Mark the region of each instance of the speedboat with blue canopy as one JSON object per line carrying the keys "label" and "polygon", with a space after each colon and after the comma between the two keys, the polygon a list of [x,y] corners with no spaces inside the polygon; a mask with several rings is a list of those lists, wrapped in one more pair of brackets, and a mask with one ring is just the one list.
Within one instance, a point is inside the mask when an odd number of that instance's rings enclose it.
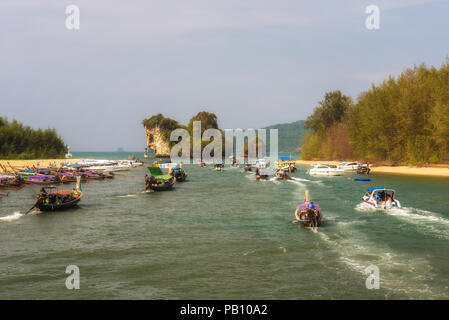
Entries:
{"label": "speedboat with blue canopy", "polygon": [[375,208],[383,209],[400,208],[401,206],[399,201],[395,197],[395,190],[387,188],[373,187],[375,188],[369,188],[365,194],[362,198],[363,202]]}

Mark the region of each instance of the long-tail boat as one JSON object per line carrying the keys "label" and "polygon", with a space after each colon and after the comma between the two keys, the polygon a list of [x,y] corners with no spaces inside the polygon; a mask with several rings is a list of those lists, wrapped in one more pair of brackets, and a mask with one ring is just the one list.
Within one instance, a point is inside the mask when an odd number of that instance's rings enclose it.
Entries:
{"label": "long-tail boat", "polygon": [[182,164],[178,165],[180,166],[175,165],[174,167],[170,167],[169,170],[169,175],[170,175],[175,178],[177,182],[183,182],[186,180],[187,176],[187,175],[183,169],[182,168]]}
{"label": "long-tail boat", "polygon": [[56,187],[43,187],[40,192],[38,198],[37,202],[35,203],[34,208],[37,208],[41,211],[55,211],[70,208],[76,206],[82,198],[82,192],[80,182],[81,181],[80,177],[77,177],[77,182],[76,187],[72,190],[60,190],[48,193],[47,189],[52,189]]}
{"label": "long-tail boat", "polygon": [[262,169],[256,168],[255,177],[255,179],[259,181],[262,180],[268,180],[269,178],[269,174],[267,170],[266,169]]}
{"label": "long-tail boat", "polygon": [[277,170],[276,173],[276,179],[280,181],[284,181],[289,180],[291,179],[289,175],[288,176],[288,171],[284,170]]}
{"label": "long-tail boat", "polygon": [[24,183],[24,179],[23,178],[19,176],[9,175],[2,175],[4,176],[0,176],[0,188],[18,188],[22,187]]}
{"label": "long-tail boat", "polygon": [[145,184],[146,190],[147,192],[158,191],[164,191],[171,190],[173,187],[175,180],[175,178],[170,175],[164,175],[160,167],[148,167],[148,171],[149,170],[151,174],[150,176],[146,175],[145,176]]}
{"label": "long-tail boat", "polygon": [[312,201],[309,200],[309,192],[307,188],[305,191],[305,198],[304,203],[299,205],[295,212],[295,216],[300,225],[304,227],[317,227],[321,226],[321,222],[322,222],[320,209],[318,204],[316,204]]}

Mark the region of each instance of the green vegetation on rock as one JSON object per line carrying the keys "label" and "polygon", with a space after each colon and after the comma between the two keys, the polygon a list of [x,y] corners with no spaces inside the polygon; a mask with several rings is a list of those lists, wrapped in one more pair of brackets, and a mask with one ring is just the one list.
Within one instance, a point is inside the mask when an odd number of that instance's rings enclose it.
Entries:
{"label": "green vegetation on rock", "polygon": [[164,117],[161,113],[158,114],[153,116],[149,118],[142,121],[142,125],[146,128],[148,129],[152,129],[158,127],[161,131],[162,136],[165,141],[172,144],[176,142],[170,142],[170,136],[172,131],[179,128],[183,128],[185,129],[186,127],[182,125],[177,121],[167,117],[168,118]]}

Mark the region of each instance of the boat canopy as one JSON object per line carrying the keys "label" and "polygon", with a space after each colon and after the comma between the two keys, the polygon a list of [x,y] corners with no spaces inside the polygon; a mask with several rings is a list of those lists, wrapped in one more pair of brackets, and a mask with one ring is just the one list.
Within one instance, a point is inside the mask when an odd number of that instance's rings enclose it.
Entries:
{"label": "boat canopy", "polygon": [[279,159],[283,161],[294,161],[295,159],[290,157],[284,156],[280,156]]}
{"label": "boat canopy", "polygon": [[152,175],[156,176],[163,175],[164,175],[164,174],[161,169],[160,167],[148,167],[148,169]]}
{"label": "boat canopy", "polygon": [[311,203],[306,204],[302,204],[298,205],[298,209],[300,210],[304,210],[309,208],[317,210],[320,210],[319,205],[311,202]]}
{"label": "boat canopy", "polygon": [[394,190],[387,188],[373,187],[375,188],[369,188],[368,191],[372,192],[378,190],[383,190],[394,191]]}

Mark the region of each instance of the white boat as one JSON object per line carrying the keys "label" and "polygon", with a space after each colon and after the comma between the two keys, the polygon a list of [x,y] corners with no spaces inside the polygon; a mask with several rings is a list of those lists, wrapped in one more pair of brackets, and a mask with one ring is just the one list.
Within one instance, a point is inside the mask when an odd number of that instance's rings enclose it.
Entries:
{"label": "white boat", "polygon": [[342,174],[344,171],[343,169],[336,166],[337,165],[319,164],[315,164],[312,169],[309,170],[309,175],[333,176],[337,176]]}
{"label": "white boat", "polygon": [[86,167],[94,166],[98,166],[115,165],[119,162],[112,160],[100,160],[94,159],[92,160],[80,160],[79,165],[88,166]]}
{"label": "white boat", "polygon": [[127,165],[133,167],[142,166],[143,164],[143,162],[135,160],[118,160],[118,164],[123,165]]}
{"label": "white boat", "polygon": [[401,205],[400,202],[394,198],[395,190],[391,189],[383,188],[370,188],[362,198],[363,202],[375,208],[386,209],[390,209],[395,207],[400,209]]}
{"label": "white boat", "polygon": [[89,166],[88,169],[92,171],[110,171],[108,172],[117,171],[124,171],[132,169],[130,165],[118,164],[116,165],[112,165],[94,166]]}
{"label": "white boat", "polygon": [[169,168],[171,163],[172,163],[171,160],[170,160],[166,159],[168,160],[157,160],[153,162],[153,167],[158,167],[162,169],[167,169]]}
{"label": "white boat", "polygon": [[341,168],[345,171],[356,171],[358,169],[359,165],[357,162],[340,162],[339,164],[339,168]]}
{"label": "white boat", "polygon": [[252,167],[257,168],[266,168],[268,164],[266,160],[264,158],[260,158],[255,161],[255,162],[252,166]]}

